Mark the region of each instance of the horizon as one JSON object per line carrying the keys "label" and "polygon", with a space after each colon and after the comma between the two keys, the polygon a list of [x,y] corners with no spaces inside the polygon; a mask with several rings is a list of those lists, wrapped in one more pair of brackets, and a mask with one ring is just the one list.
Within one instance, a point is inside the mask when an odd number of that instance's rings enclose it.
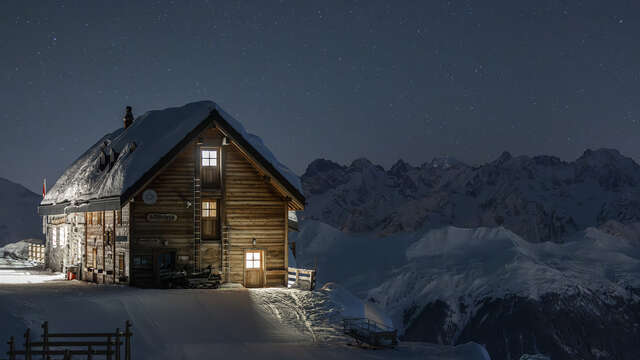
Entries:
{"label": "horizon", "polygon": [[[394,165],[401,161],[414,168],[418,168],[440,159],[451,159],[462,163],[467,166],[474,167],[480,167],[488,165],[498,160],[503,154],[507,153],[513,158],[520,158],[524,157],[529,158],[533,158],[543,156],[547,156],[559,159],[561,161],[567,163],[571,163],[576,161],[588,151],[614,151],[621,155],[622,157],[630,159],[636,164],[639,162],[615,148],[599,148],[593,149],[587,148],[577,157],[573,159],[563,159],[557,156],[542,153],[540,154],[519,154],[515,155],[510,152],[511,151],[505,150],[495,158],[492,160],[478,164],[468,163],[458,159],[449,156],[439,157],[434,157],[429,160],[416,164],[400,158],[390,165],[385,166],[369,158],[363,157],[356,158],[345,163],[338,162],[331,159],[321,158],[317,158],[310,161],[303,172],[299,174],[295,172],[297,176],[302,177],[306,172],[310,164],[318,160],[329,161],[343,167],[350,167],[355,162],[362,159],[368,160],[374,166],[381,166],[385,172],[390,170]],[[33,193],[39,195],[42,188],[42,183],[38,189],[29,189],[26,185],[12,179],[0,175],[0,178],[18,185],[22,186]],[[57,178],[53,181],[47,178],[47,191],[54,186]]]}

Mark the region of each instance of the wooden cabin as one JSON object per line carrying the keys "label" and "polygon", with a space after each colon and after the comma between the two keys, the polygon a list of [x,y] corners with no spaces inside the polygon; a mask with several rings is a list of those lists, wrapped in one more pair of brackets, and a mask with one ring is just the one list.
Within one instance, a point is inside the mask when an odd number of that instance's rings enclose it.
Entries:
{"label": "wooden cabin", "polygon": [[139,117],[129,125],[105,136],[70,166],[46,195],[38,209],[43,218],[43,229],[46,235],[46,266],[61,272],[76,267],[81,279],[101,283],[124,283],[142,287],[159,287],[163,273],[176,270],[198,271],[210,266],[221,273],[223,281],[242,284],[246,287],[286,286],[289,250],[288,231],[295,226],[288,213],[303,209],[305,203],[298,177],[276,159],[259,138],[251,134],[213,102],[197,102],[181,107],[149,112]]}

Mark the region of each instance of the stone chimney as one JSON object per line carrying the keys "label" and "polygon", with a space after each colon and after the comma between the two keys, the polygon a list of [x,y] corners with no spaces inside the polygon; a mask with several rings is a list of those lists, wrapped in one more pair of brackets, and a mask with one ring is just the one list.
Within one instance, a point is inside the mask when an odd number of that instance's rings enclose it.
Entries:
{"label": "stone chimney", "polygon": [[133,122],[134,118],[132,113],[132,109],[131,106],[126,106],[126,113],[123,119],[124,123],[124,127],[125,129],[129,127]]}

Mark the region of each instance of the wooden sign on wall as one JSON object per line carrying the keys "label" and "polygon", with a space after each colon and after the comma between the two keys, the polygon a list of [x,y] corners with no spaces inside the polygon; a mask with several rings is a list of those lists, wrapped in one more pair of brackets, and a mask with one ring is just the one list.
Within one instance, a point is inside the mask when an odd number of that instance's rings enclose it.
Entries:
{"label": "wooden sign on wall", "polygon": [[150,222],[173,222],[177,221],[177,217],[178,218],[176,214],[164,213],[148,213],[146,217],[147,221]]}

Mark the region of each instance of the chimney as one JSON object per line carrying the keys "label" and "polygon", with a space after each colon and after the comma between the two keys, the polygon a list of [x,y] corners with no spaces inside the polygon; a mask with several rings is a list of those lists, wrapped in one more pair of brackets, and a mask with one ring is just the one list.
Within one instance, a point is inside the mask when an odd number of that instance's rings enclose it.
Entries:
{"label": "chimney", "polygon": [[132,113],[132,109],[131,106],[126,106],[126,113],[123,119],[124,123],[124,127],[125,129],[129,127],[133,122],[134,118]]}

